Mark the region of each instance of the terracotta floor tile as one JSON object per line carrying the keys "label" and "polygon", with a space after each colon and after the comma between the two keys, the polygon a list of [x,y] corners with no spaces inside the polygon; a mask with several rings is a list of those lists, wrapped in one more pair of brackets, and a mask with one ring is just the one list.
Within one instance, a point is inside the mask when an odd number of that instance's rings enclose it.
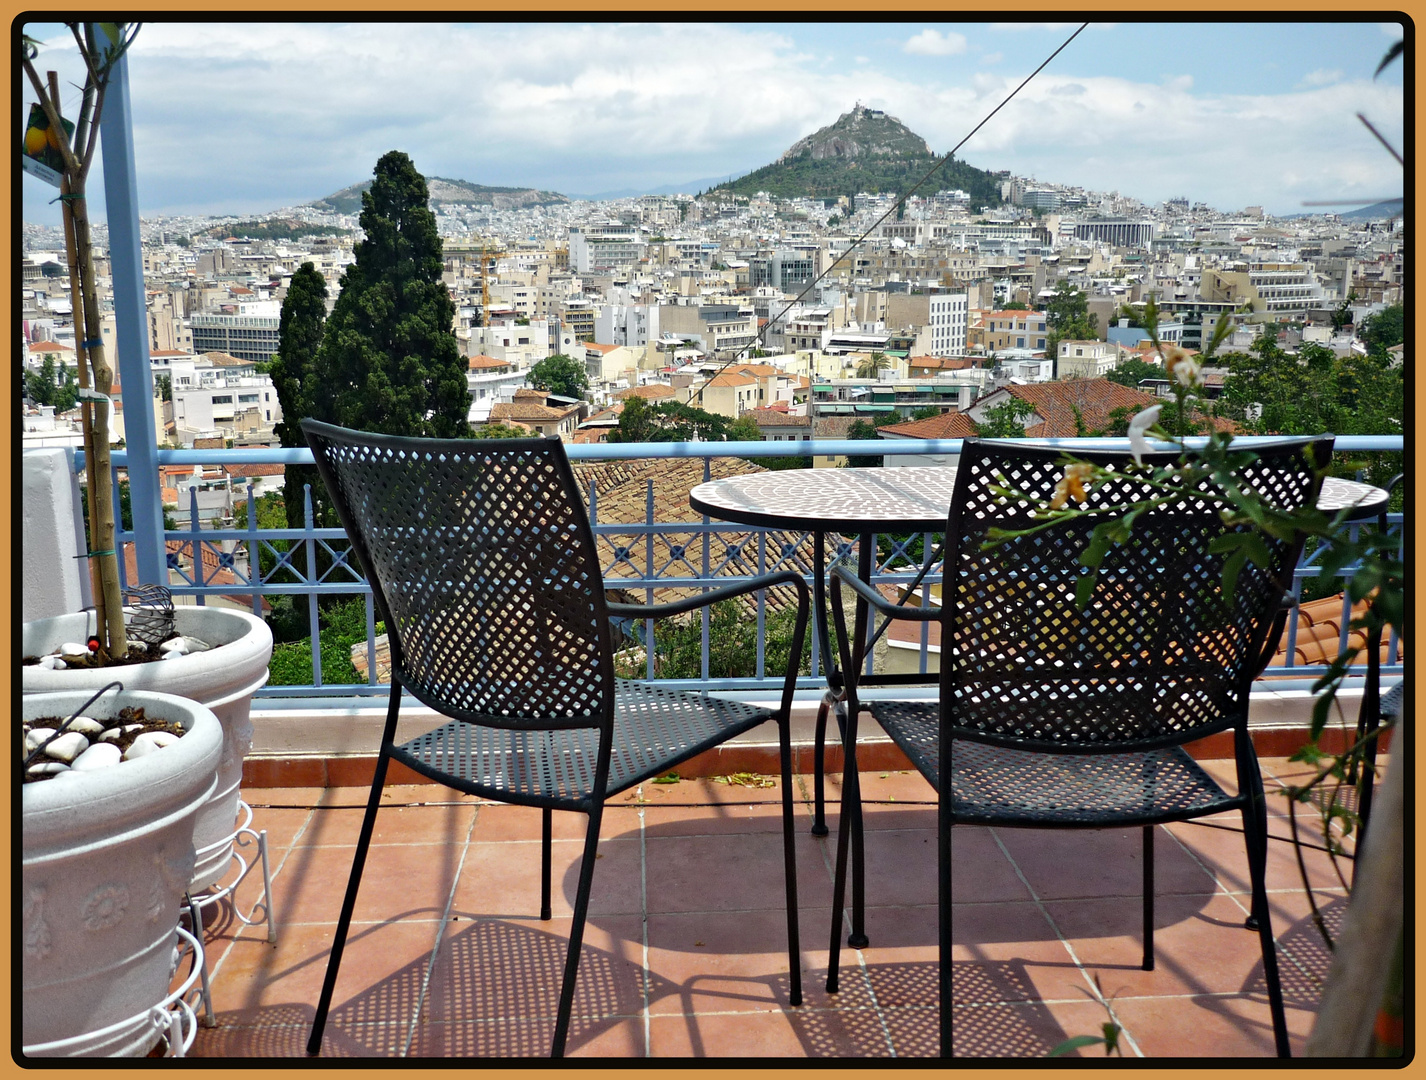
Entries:
{"label": "terracotta floor tile", "polygon": [[[650,1011],[655,1015],[694,1012],[759,1012],[774,1004],[788,1008],[789,986],[786,918],[782,909],[731,913],[650,914],[647,925],[651,982]],[[825,908],[802,908],[799,917],[802,981],[804,1007],[819,1008],[870,1004],[862,980],[847,980],[837,995],[828,995],[825,988],[829,920]]]}
{"label": "terracotta floor tile", "polygon": [[250,826],[253,830],[266,831],[268,839],[269,851],[274,852],[291,846],[298,834],[308,827],[312,818],[319,812],[309,807],[253,807],[253,819]]}
{"label": "terracotta floor tile", "polygon": [[[542,827],[540,808],[496,803],[484,803],[479,806],[471,836],[472,841],[490,843],[511,840],[540,840]],[[555,810],[551,817],[551,838],[559,840],[583,841],[587,833],[588,817],[581,813]],[[601,825],[601,838],[617,835],[638,823],[634,812],[607,805]]]}
{"label": "terracotta floor tile", "polygon": [[[720,834],[779,834],[783,826],[783,809],[780,801],[730,802],[700,803],[689,805],[666,805],[652,804],[644,809],[644,826],[647,836],[700,836]],[[808,833],[812,816],[799,804],[794,804],[794,832]]]}
{"label": "terracotta floor tile", "polygon": [[866,1043],[877,1034],[873,1016],[849,1025],[838,1012],[771,1009],[767,1011],[650,1017],[649,1026],[652,1057],[732,1057],[748,1059],[818,1056],[847,1057],[867,1055]]}
{"label": "terracotta floor tile", "polygon": [[[1114,1005],[1121,1022],[1148,1058],[1179,1057],[1250,1058],[1275,1056],[1271,1019],[1265,995],[1226,995],[1222,996],[1121,998]],[[1312,1012],[1291,1008],[1285,1010],[1293,1055],[1299,1057],[1314,1020]]]}
{"label": "terracotta floor tile", "polygon": [[[188,1056],[195,1058],[307,1058],[306,1047],[311,1021],[311,1008],[280,1007],[267,1014],[261,1026],[239,1026],[224,1024],[212,1029],[200,1027]],[[396,1057],[407,1038],[409,1025],[348,1025],[333,1019],[324,1031],[321,1058],[345,1058]]]}
{"label": "terracotta floor tile", "polygon": [[[281,1022],[310,1024],[325,976],[334,926],[296,925],[283,928],[278,945],[240,939],[211,974],[214,1008],[221,1025],[266,1026]],[[410,1022],[435,939],[436,923],[385,923],[354,928],[347,941],[330,1016],[343,1024]],[[292,1010],[306,1011],[294,1021]]]}
{"label": "terracotta floor tile", "polygon": [[[785,902],[784,854],[781,838],[775,834],[758,834],[750,838],[737,836],[654,836],[647,839],[647,895],[650,912],[781,910]],[[820,840],[801,832],[793,834],[799,907],[830,907],[831,883],[821,855]]]}
{"label": "terracotta floor tile", "polygon": [[[440,1021],[418,1025],[409,1056],[414,1058],[471,1059],[501,1060],[510,1058],[547,1057],[550,1053],[555,1021],[552,1015],[547,1018],[474,1021]],[[628,1058],[645,1056],[642,1018],[589,1019],[576,1016],[572,1018],[565,1051],[567,1057],[605,1057]]]}
{"label": "terracotta floor tile", "polygon": [[[1106,1016],[1103,1006],[1091,1001],[1020,1001],[1005,1003],[954,1007],[952,1017],[952,1056],[958,1059],[1044,1058],[1062,1042],[1080,1035],[1098,1035]],[[1097,1058],[1104,1056],[1101,1048],[1090,1047],[1065,1056]]]}
{"label": "terracotta floor tile", "polygon": [[[1142,971],[1142,913],[1139,901],[1125,898],[1046,902],[1046,909],[1091,977],[1099,974],[1106,995],[1151,996],[1233,993],[1243,990],[1255,972],[1261,973],[1261,950],[1257,933],[1244,929],[1242,909],[1232,898],[1218,894],[1199,896],[1168,896],[1155,899],[1154,971]],[[1038,989],[1047,997],[1061,996],[1053,986],[1038,984]]]}
{"label": "terracotta floor tile", "polygon": [[[393,919],[439,919],[454,885],[461,856],[460,846],[443,844],[373,845],[368,852],[353,918],[357,924]],[[355,847],[298,847],[291,850],[273,881],[274,901],[281,926],[303,923],[334,923],[339,914],[355,854]]]}
{"label": "terracotta floor tile", "polygon": [[[995,829],[996,834],[1037,896],[1044,899],[1143,895],[1141,829],[1131,829],[1067,830]],[[1155,884],[1157,895],[1197,894],[1212,890],[1212,881],[1205,871],[1167,836],[1156,835]]]}
{"label": "terracotta floor tile", "polygon": [[[396,843],[464,843],[476,813],[474,802],[428,806],[383,805],[378,811],[372,837],[372,845]],[[353,809],[316,809],[309,821],[292,843],[297,847],[354,845],[358,839],[365,810]]]}
{"label": "terracotta floor tile", "polygon": [[[933,814],[937,799],[936,792],[922,775],[915,771],[863,771],[860,776],[861,797],[866,802],[876,804],[911,803],[931,806]],[[839,769],[827,775],[827,798],[840,801],[842,790],[842,775]],[[809,776],[809,790],[811,790],[811,780]]]}
{"label": "terracotta floor tile", "polygon": [[[1180,844],[1197,859],[1214,867],[1220,885],[1225,891],[1246,893],[1250,892],[1245,840],[1241,830],[1241,817],[1226,815],[1213,821],[1229,827],[1220,828],[1194,822],[1174,823],[1161,827],[1172,836],[1159,838],[1159,867],[1163,864],[1165,850]],[[1268,843],[1266,886],[1270,890],[1302,888],[1302,879],[1293,845],[1285,840],[1273,840]],[[1303,860],[1308,870],[1308,879],[1314,886],[1333,887],[1339,884],[1328,854],[1304,847]],[[1281,823],[1272,827],[1273,834],[1284,837],[1290,835]],[[1350,863],[1343,862],[1344,872],[1350,874]]]}
{"label": "terracotta floor tile", "polygon": [[[538,840],[469,844],[463,869],[455,890],[452,910],[464,916],[500,916],[518,919],[539,916],[541,888],[540,845]],[[640,844],[637,835],[599,841],[589,903],[590,915],[640,913]],[[551,908],[554,915],[572,914],[584,846],[582,841],[557,841],[552,844],[551,873]]]}
{"label": "terracotta floor tile", "polygon": [[1027,900],[1031,896],[1010,860],[1006,857],[988,828],[973,826],[958,826],[951,830],[951,890],[953,903],[972,902],[998,902]]}
{"label": "terracotta floor tile", "polygon": [[[481,1022],[553,1017],[557,1014],[571,924],[569,917],[556,917],[545,923],[537,919],[462,919],[448,925],[437,954],[423,1015],[430,1023]],[[587,921],[583,937],[572,1016],[597,1019],[641,1015],[644,1005],[641,928],[639,918],[626,916]]]}

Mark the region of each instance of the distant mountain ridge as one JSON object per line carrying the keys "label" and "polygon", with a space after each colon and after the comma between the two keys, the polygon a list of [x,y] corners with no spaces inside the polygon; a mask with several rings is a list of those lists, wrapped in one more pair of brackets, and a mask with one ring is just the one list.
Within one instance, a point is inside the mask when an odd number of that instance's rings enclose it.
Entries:
{"label": "distant mountain ridge", "polygon": [[[526,188],[481,185],[462,180],[431,176],[427,178],[431,206],[451,204],[488,205],[498,209],[508,209],[569,203],[568,197],[555,192]],[[359,214],[361,210],[361,194],[372,186],[372,180],[367,180],[306,204],[318,209],[340,214]]]}
{"label": "distant mountain ridge", "polygon": [[[888,113],[858,104],[833,123],[797,141],[775,161],[740,178],[717,185],[716,190],[747,196],[763,190],[776,197],[831,198],[854,195],[861,191],[905,194],[928,173],[937,160],[926,141]],[[921,192],[924,196],[947,188],[967,191],[974,207],[1000,205],[999,184],[994,174],[953,159],[945,163]]]}

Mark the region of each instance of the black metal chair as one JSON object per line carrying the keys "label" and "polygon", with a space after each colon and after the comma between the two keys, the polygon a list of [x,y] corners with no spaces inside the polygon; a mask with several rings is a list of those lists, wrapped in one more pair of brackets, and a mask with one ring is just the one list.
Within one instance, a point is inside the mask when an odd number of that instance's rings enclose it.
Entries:
{"label": "black metal chair", "polygon": [[[1001,497],[994,488],[1006,485],[1047,503],[1064,471],[1061,451],[1022,444],[965,440],[947,525],[941,607],[926,609],[891,604],[843,564],[832,567],[834,616],[847,686],[843,812],[838,831],[828,991],[837,989],[850,816],[861,814],[855,756],[858,672],[848,643],[864,641],[869,608],[896,619],[941,622],[939,701],[870,701],[869,711],[938,792],[941,1054],[951,1055],[950,925],[950,829],[955,823],[1034,828],[1143,827],[1143,968],[1153,969],[1153,830],[1156,825],[1237,809],[1242,813],[1252,891],[1252,924],[1258,930],[1276,1047],[1286,1057],[1289,1047],[1265,887],[1267,821],[1262,780],[1247,725],[1248,696],[1302,545],[1262,536],[1271,562],[1242,566],[1230,604],[1221,585],[1225,554],[1214,550],[1214,540],[1228,532],[1214,504],[1191,494],[1140,514],[1127,541],[1107,554],[1087,608],[1076,607],[1076,584],[1087,571],[1079,560],[1095,521],[1086,517],[987,548],[988,529],[1028,529],[1034,504]],[[1246,481],[1285,510],[1313,504],[1332,445],[1330,438],[1272,444],[1246,470]],[[1238,794],[1229,795],[1195,763],[1181,745],[1225,729],[1234,733]],[[1145,498],[1150,490],[1126,477],[1090,490],[1088,506],[1112,506]],[[1133,463],[1126,453],[1088,452],[1078,455],[1118,471]],[[850,636],[838,595],[843,582],[859,595]],[[1166,464],[1177,455],[1147,454],[1145,464]],[[940,780],[951,774],[949,797]]]}
{"label": "black metal chair", "polygon": [[[771,574],[673,603],[650,606],[607,603],[592,530],[567,456],[557,438],[453,441],[366,434],[308,420],[301,424],[387,627],[391,653],[391,691],[378,762],[307,1050],[318,1054],[389,762],[396,760],[425,776],[470,795],[543,808],[541,919],[550,919],[552,810],[579,811],[589,816],[551,1055],[564,1053],[603,807],[608,798],[772,718],[779,725],[791,1004],[801,1004],[793,830],[789,715],[809,609],[808,585],[794,572]],[[780,584],[798,589],[798,618],[780,708],[770,710],[615,677],[610,617],[655,618],[690,611],[718,601]],[[451,721],[399,747],[393,743],[403,689]]]}

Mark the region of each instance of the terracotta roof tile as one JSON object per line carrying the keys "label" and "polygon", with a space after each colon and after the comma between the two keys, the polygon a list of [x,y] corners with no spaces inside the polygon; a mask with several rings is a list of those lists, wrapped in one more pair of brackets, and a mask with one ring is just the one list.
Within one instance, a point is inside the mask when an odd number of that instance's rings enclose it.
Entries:
{"label": "terracotta roof tile", "polygon": [[973,437],[976,433],[975,425],[965,413],[950,411],[934,417],[897,424],[889,425],[879,430],[910,438],[923,439],[960,438]]}

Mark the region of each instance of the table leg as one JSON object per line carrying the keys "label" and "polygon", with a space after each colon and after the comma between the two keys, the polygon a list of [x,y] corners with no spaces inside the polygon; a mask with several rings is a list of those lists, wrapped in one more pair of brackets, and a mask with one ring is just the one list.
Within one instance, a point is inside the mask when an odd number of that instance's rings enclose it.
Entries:
{"label": "table leg", "polygon": [[[852,930],[847,942],[852,948],[865,948],[869,943],[865,930],[865,860],[863,819],[860,795],[859,766],[856,761],[856,739],[858,720],[848,709],[844,739],[844,754],[848,763],[843,795],[843,815],[847,818],[850,831],[852,863]],[[872,535],[863,533],[859,541],[858,576],[864,582],[870,584],[875,552]],[[857,617],[853,621],[855,644],[853,655],[860,665],[864,638],[869,624],[870,609],[864,601],[857,599]]]}
{"label": "table leg", "polygon": [[[829,688],[835,686],[835,656],[830,647],[830,637],[826,614],[825,559],[825,533],[814,531],[813,581],[814,626],[824,670],[827,676]],[[831,689],[824,696],[817,715],[814,739],[814,822],[811,829],[812,835],[823,836],[828,834],[825,818],[825,741],[828,710],[834,699]]]}

